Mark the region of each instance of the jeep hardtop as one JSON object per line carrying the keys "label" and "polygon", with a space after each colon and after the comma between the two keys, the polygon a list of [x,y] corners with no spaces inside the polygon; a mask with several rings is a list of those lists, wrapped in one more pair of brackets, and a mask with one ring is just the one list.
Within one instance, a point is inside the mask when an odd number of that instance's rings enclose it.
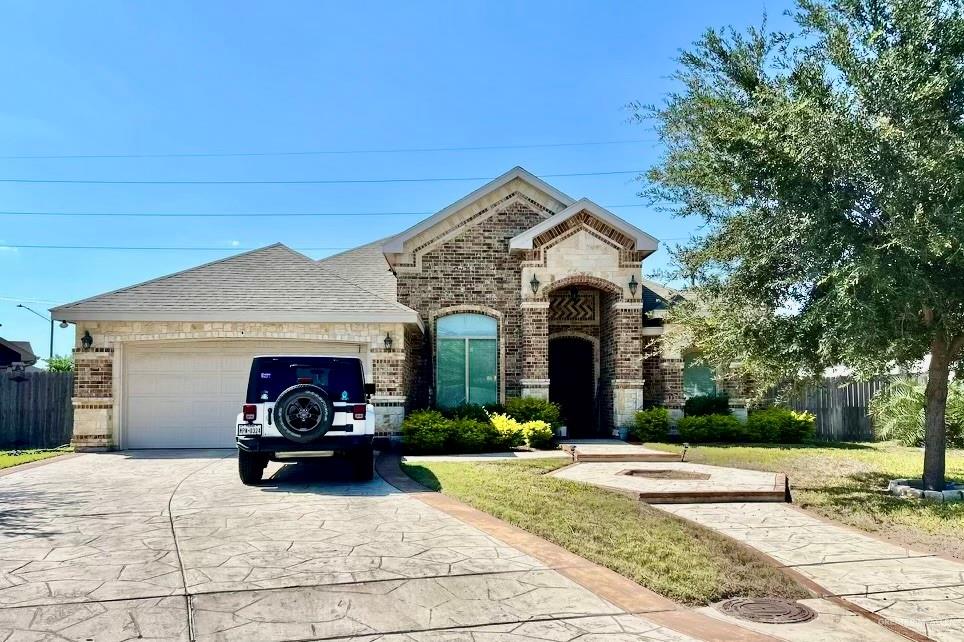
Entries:
{"label": "jeep hardtop", "polygon": [[237,417],[236,441],[238,449],[239,475],[245,485],[260,483],[267,461],[295,461],[319,457],[340,456],[350,460],[355,479],[366,480],[373,478],[374,412],[367,399],[374,391],[373,385],[365,383],[363,363],[360,358],[347,356],[287,355],[283,356],[258,356],[253,358],[242,412]]}

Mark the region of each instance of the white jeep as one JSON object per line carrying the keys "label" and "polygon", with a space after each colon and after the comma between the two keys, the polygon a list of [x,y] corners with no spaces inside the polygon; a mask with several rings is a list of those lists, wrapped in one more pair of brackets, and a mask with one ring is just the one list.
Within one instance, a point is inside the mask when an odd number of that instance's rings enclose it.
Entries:
{"label": "white jeep", "polygon": [[237,419],[237,438],[239,473],[242,482],[247,485],[259,484],[268,461],[295,461],[319,457],[340,456],[350,459],[355,479],[370,480],[373,476],[374,411],[368,400],[374,389],[373,384],[365,384],[363,362],[357,357],[312,355],[308,356],[258,356],[253,359],[249,377],[245,402]]}

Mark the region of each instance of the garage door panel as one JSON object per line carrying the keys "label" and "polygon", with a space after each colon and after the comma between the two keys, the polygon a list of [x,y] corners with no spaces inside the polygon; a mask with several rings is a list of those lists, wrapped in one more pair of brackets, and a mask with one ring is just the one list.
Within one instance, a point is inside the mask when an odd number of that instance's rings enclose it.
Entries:
{"label": "garage door panel", "polygon": [[124,374],[124,406],[123,445],[127,448],[205,448],[234,446],[234,422],[243,402],[251,361],[254,356],[276,354],[358,354],[362,351],[358,345],[292,341],[236,341],[190,342],[125,347]]}

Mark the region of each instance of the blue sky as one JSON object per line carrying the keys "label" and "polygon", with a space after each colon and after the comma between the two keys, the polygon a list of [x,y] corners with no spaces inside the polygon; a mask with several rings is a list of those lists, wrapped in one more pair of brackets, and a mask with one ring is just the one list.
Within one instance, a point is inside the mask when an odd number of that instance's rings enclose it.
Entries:
{"label": "blue sky", "polygon": [[[627,121],[626,102],[659,103],[670,88],[675,56],[710,26],[758,26],[765,10],[771,26],[785,26],[787,2],[683,0],[672,2],[282,2],[24,2],[0,2],[0,85],[0,156],[357,150],[614,141],[642,141],[600,146],[405,153],[171,158],[0,159],[0,178],[145,180],[265,180],[457,177],[494,177],[519,164],[536,174],[646,170],[660,155],[652,131]],[[227,256],[234,247],[257,247],[280,241],[294,247],[350,247],[400,231],[419,220],[419,216],[163,218],[0,215],[0,337],[31,341],[38,354],[47,356],[48,329],[43,320],[15,307],[19,301],[40,310]],[[433,212],[480,186],[481,181],[342,185],[80,185],[0,183],[0,211],[110,213]],[[548,181],[575,198],[586,196],[605,206],[644,204],[632,174],[555,178]],[[612,210],[660,239],[685,238],[694,224],[639,205]],[[10,248],[37,245],[195,246],[225,248],[211,251],[105,251]],[[55,353],[69,352],[73,330],[56,330]],[[666,261],[662,250],[643,266],[649,275]],[[305,252],[318,259],[337,250]]]}

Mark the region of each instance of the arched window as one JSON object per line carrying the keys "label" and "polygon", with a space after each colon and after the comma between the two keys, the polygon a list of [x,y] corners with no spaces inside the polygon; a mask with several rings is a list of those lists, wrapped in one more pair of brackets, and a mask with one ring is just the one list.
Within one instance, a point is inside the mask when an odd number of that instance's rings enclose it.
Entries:
{"label": "arched window", "polygon": [[436,325],[436,400],[438,407],[449,408],[463,403],[482,404],[496,403],[498,399],[498,325],[496,319],[480,314],[453,314],[439,318]]}

